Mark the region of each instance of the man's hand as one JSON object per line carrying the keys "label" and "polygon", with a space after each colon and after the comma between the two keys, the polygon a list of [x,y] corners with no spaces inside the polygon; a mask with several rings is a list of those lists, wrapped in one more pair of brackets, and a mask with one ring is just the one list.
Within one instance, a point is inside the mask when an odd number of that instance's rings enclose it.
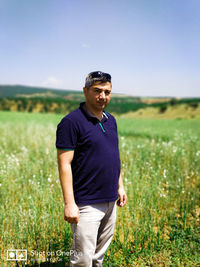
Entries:
{"label": "man's hand", "polygon": [[118,198],[117,205],[120,207],[126,206],[125,205],[127,202],[127,196],[125,191],[123,187],[120,187],[118,190],[119,200]]}
{"label": "man's hand", "polygon": [[78,206],[75,204],[72,205],[71,203],[71,205],[65,204],[64,211],[64,218],[67,222],[72,223],[73,223],[77,224],[79,220],[80,214]]}

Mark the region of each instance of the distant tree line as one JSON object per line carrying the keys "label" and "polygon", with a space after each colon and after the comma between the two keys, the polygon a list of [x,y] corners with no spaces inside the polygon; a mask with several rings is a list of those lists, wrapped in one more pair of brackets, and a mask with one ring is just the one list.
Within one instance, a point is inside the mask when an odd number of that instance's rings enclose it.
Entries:
{"label": "distant tree line", "polygon": [[[68,113],[79,107],[80,102],[85,100],[83,96],[82,98],[78,97],[73,99],[56,98],[52,98],[35,97],[31,98],[23,97],[9,97],[5,98],[0,98],[0,110],[20,111],[33,112],[42,112],[46,113],[46,112],[67,114]],[[168,106],[172,106],[182,104],[186,104],[194,108],[197,108],[200,102],[200,98],[182,99],[178,100],[176,99],[172,99],[167,102],[162,102],[149,104],[142,102],[140,98],[117,97],[113,97],[111,101],[106,110],[113,113],[118,114],[126,113],[131,111],[135,111],[142,108],[151,107],[155,107],[159,108],[160,113],[164,113],[168,107]]]}

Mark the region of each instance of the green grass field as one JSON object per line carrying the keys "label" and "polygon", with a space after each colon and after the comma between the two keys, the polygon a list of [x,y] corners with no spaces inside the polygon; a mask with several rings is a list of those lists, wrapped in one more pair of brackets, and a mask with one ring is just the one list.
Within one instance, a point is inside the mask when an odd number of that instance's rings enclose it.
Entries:
{"label": "green grass field", "polygon": [[[126,206],[122,209],[118,208],[118,216],[115,234],[111,245],[105,256],[104,266],[200,266],[200,120],[154,120],[118,118],[119,143],[123,177],[129,200]],[[37,262],[57,262],[56,266],[68,266],[70,248],[72,239],[69,224],[64,221],[63,214],[63,199],[58,176],[55,143],[55,135],[56,127],[63,115],[21,113],[0,111],[0,204],[0,236],[1,266],[17,266],[15,261],[6,262],[6,254],[8,249],[28,249],[28,266],[32,266]]]}

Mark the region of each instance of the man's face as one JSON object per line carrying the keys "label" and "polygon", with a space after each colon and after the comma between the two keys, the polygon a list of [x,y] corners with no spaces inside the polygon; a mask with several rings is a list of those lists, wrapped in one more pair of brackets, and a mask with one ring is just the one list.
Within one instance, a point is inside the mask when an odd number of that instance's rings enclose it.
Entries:
{"label": "man's face", "polygon": [[111,82],[99,83],[98,82],[94,84],[88,89],[84,87],[84,92],[86,99],[86,103],[93,109],[97,111],[102,111],[108,104],[110,100],[111,96]]}

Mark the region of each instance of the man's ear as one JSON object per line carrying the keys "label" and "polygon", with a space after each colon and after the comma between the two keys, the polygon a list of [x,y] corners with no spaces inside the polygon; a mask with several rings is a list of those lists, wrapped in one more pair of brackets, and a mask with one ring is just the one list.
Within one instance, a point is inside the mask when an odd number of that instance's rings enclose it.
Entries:
{"label": "man's ear", "polygon": [[83,87],[83,91],[85,96],[87,95],[87,88],[85,87]]}

